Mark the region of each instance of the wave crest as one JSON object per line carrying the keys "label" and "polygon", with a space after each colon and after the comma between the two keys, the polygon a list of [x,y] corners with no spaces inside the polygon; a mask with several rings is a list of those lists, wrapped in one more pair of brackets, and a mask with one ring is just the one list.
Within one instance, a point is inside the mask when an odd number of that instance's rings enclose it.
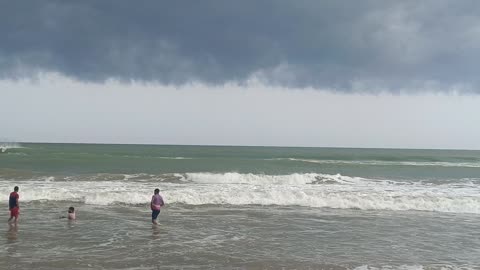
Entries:
{"label": "wave crest", "polygon": [[277,158],[276,160],[286,160],[300,162],[320,164],[352,165],[378,166],[405,166],[428,167],[452,167],[475,168],[480,168],[480,162],[452,162],[430,161],[392,161],[370,160],[322,160],[312,159],[290,158]]}
{"label": "wave crest", "polygon": [[22,148],[20,144],[11,142],[0,142],[0,153],[7,152],[8,149]]}
{"label": "wave crest", "polygon": [[[374,179],[324,174],[260,175],[232,173],[200,173],[168,174],[156,176],[145,174],[117,176],[99,175],[81,180],[78,176],[74,179],[47,177],[39,179],[19,182],[22,201],[72,201],[98,205],[125,204],[137,205],[148,204],[154,188],[159,187],[167,202],[191,205],[272,205],[346,209],[403,211],[409,210],[480,214],[480,184],[471,182],[432,185],[428,184]],[[0,181],[0,193],[8,194],[12,186],[12,181]]]}

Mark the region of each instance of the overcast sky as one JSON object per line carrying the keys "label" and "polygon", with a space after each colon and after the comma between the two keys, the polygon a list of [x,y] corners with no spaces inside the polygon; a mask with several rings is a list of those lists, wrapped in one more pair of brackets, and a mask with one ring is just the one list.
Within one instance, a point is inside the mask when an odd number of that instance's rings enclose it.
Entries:
{"label": "overcast sky", "polygon": [[307,1],[250,0],[238,1],[93,1],[0,1],[0,138],[19,141],[129,143],[323,146],[480,149],[480,87],[478,72],[480,54],[480,1],[448,1]]}

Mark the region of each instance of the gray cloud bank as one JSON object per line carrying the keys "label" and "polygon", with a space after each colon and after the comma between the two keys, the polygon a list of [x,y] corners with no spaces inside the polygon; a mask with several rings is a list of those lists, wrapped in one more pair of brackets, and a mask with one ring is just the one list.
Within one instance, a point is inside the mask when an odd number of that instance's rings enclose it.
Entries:
{"label": "gray cloud bank", "polygon": [[232,81],[243,82],[249,78],[255,77],[269,84],[291,87],[329,88],[344,91],[361,91],[376,88],[396,91],[402,88],[440,90],[457,88],[463,91],[476,91],[480,85],[478,73],[480,54],[480,1],[435,0],[415,1],[320,1],[314,0],[284,1],[280,0],[204,1],[159,1],[95,0],[73,1],[58,0],[32,1],[5,1],[0,2],[0,78],[18,78],[31,76],[37,72],[52,71],[84,81],[102,81],[108,79],[151,81],[168,84],[181,84],[193,81],[216,84]]}

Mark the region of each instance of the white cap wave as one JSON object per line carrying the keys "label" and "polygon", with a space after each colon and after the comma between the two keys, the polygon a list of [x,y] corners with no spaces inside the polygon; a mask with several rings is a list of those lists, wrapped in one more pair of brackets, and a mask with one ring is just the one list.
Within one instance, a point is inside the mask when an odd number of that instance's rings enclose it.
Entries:
{"label": "white cap wave", "polygon": [[[310,173],[306,174],[276,175],[244,174],[233,173],[196,173],[176,174],[182,181],[166,182],[159,178],[150,178],[146,179],[122,177],[117,180],[92,180],[90,176],[84,181],[78,180],[74,181],[56,180],[51,178],[24,181],[18,182],[22,201],[73,201],[96,205],[125,204],[148,204],[154,188],[159,188],[167,203],[177,203],[195,205],[215,204],[220,205],[277,205],[288,206],[321,207],[345,209],[386,210],[400,211],[409,210],[480,214],[480,185],[470,183],[436,185],[386,180],[378,180],[336,175]],[[7,195],[12,189],[12,181],[0,179],[0,192]]]}

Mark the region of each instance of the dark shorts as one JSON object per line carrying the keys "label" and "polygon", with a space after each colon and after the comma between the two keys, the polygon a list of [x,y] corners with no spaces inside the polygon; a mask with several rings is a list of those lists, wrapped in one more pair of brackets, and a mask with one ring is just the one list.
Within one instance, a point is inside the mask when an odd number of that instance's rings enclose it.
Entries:
{"label": "dark shorts", "polygon": [[158,219],[157,218],[160,213],[160,210],[152,210],[152,220]]}
{"label": "dark shorts", "polygon": [[13,217],[18,218],[19,214],[19,208],[17,207],[13,207],[15,208],[10,209],[10,216]]}

